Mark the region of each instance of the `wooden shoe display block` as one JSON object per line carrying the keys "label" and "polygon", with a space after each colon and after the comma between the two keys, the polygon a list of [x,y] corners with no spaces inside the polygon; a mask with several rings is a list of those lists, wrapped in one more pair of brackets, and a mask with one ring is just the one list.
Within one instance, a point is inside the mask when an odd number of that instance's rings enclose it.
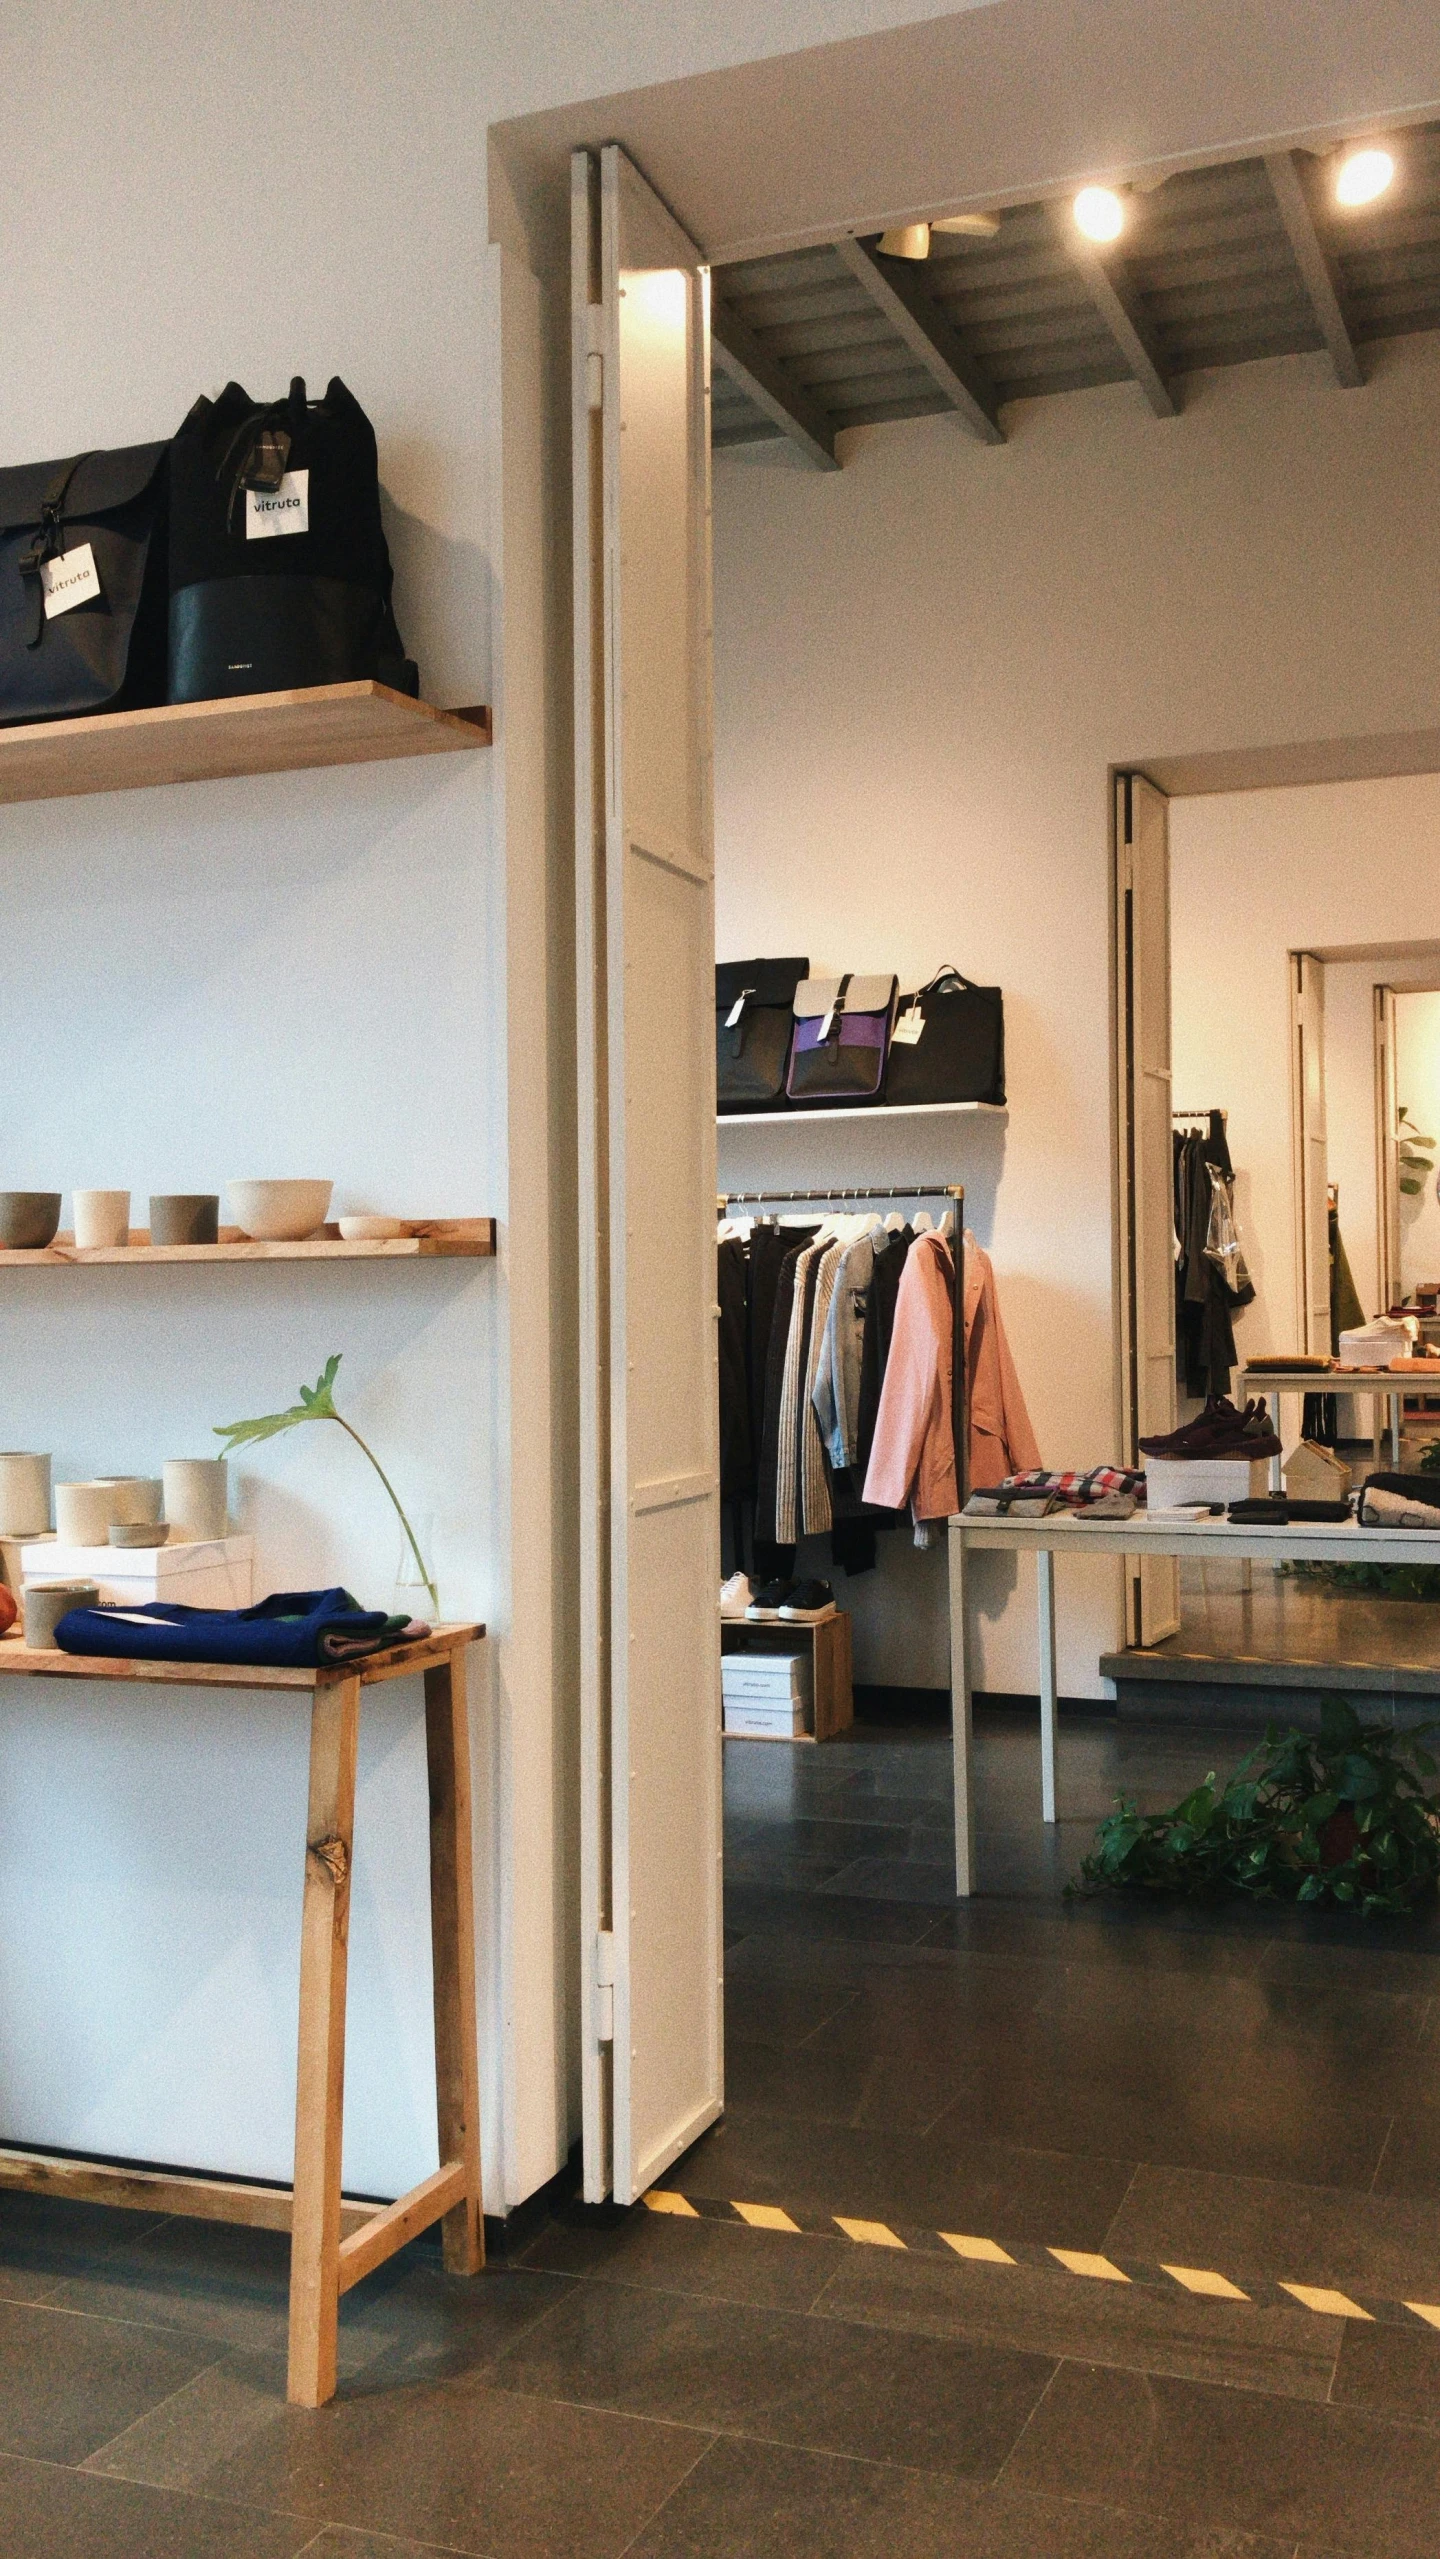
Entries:
{"label": "wooden shoe display block", "polygon": [[[854,1720],[852,1622],[848,1612],[839,1610],[818,1624],[721,1620],[721,1654],[792,1652],[810,1650],[813,1708],[812,1729],[792,1737],[799,1742],[825,1741],[851,1726]],[[791,1739],[787,1736],[745,1735],[747,1739]]]}

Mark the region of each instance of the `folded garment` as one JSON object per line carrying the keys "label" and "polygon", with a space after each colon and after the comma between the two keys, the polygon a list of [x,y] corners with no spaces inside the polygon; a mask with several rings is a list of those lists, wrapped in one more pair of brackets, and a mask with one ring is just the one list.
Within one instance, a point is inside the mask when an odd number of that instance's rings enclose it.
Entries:
{"label": "folded garment", "polygon": [[1075,1511],[1074,1516],[1081,1525],[1089,1521],[1124,1520],[1134,1516],[1138,1507],[1136,1496],[1132,1493],[1116,1493],[1101,1494]]}
{"label": "folded garment", "polygon": [[1440,1530],[1440,1503],[1421,1501],[1378,1487],[1372,1482],[1366,1485],[1361,1497],[1360,1516],[1362,1524],[1388,1528]]}
{"label": "folded garment", "polygon": [[336,1587],[320,1591],[278,1593],[245,1610],[211,1610],[163,1602],[73,1609],[59,1620],[54,1634],[57,1647],[77,1655],[284,1668],[323,1667],[359,1658],[404,1639],[412,1626],[409,1618],[364,1610],[346,1590]]}
{"label": "folded garment", "polygon": [[1144,1473],[1114,1465],[1103,1465],[1087,1470],[1054,1471],[1035,1469],[1007,1477],[999,1485],[984,1489],[998,1497],[1045,1496],[1064,1507],[1080,1508],[1109,1495],[1126,1494],[1143,1499]]}
{"label": "folded garment", "polygon": [[1370,1473],[1365,1480],[1364,1490],[1377,1489],[1423,1505],[1440,1506],[1440,1474],[1415,1471],[1382,1470]]}
{"label": "folded garment", "polygon": [[1314,1354],[1255,1352],[1246,1356],[1245,1365],[1247,1374],[1257,1372],[1290,1373],[1325,1372],[1331,1369],[1333,1361],[1330,1355]]}
{"label": "folded garment", "polygon": [[963,1516],[978,1518],[998,1518],[1039,1519],[1065,1506],[1045,1492],[1018,1493],[999,1487],[973,1492],[964,1506]]}

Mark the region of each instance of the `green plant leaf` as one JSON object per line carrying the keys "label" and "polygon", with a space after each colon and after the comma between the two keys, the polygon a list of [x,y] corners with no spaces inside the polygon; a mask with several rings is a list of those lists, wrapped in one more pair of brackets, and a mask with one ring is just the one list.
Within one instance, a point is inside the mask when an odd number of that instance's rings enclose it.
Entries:
{"label": "green plant leaf", "polygon": [[1359,1719],[1346,1699],[1333,1694],[1321,1696],[1320,1746],[1324,1752],[1336,1752],[1354,1747],[1362,1737]]}

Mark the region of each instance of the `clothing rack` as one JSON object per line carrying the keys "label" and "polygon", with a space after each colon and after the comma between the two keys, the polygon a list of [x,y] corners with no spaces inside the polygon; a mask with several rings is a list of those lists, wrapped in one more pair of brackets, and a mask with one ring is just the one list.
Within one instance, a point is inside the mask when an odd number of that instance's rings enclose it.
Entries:
{"label": "clothing rack", "polygon": [[964,1307],[964,1185],[950,1183],[834,1187],[822,1190],[740,1191],[717,1193],[717,1214],[723,1218],[733,1206],[836,1206],[845,1202],[872,1204],[881,1201],[946,1201],[955,1207],[955,1231],[951,1246],[954,1266],[954,1297],[952,1351],[952,1419],[957,1485],[957,1506],[962,1508],[968,1494],[968,1431],[966,1415],[967,1379]]}
{"label": "clothing rack", "polygon": [[1228,1111],[1222,1108],[1217,1111],[1213,1109],[1195,1110],[1172,1110],[1172,1121],[1209,1120],[1218,1115],[1223,1123],[1228,1125]]}

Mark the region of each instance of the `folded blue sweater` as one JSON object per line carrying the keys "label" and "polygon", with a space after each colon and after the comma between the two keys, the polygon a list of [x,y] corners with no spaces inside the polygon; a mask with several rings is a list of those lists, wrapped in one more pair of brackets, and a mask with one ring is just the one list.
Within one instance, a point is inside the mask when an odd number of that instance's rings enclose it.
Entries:
{"label": "folded blue sweater", "polygon": [[249,1609],[225,1611],[160,1602],[75,1608],[59,1619],[54,1635],[57,1647],[78,1655],[291,1668],[306,1668],[344,1663],[402,1639],[410,1619],[362,1609],[348,1591],[336,1587],[320,1591],[276,1593]]}

